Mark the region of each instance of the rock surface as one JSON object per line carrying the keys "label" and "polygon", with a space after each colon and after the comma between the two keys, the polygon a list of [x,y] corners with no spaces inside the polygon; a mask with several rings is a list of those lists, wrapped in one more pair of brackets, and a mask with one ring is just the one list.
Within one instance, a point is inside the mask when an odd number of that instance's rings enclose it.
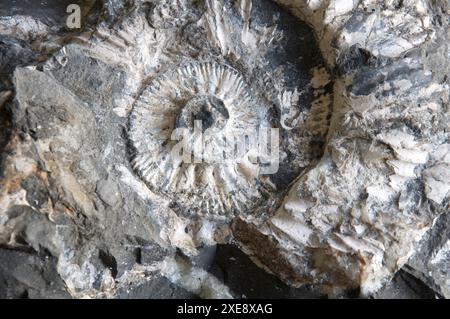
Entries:
{"label": "rock surface", "polygon": [[[73,31],[65,26],[66,6],[74,1],[47,1],[45,5],[0,4],[0,281],[0,298],[62,298],[318,298],[327,297],[424,298],[450,297],[450,224],[449,217],[450,193],[449,26],[450,8],[445,1],[412,0],[316,1],[187,0],[108,0],[80,2],[83,26]],[[201,162],[182,163],[172,156],[174,130],[181,127],[194,132],[198,120],[213,133],[206,144],[213,147],[213,153],[204,153]],[[256,130],[276,129],[278,143],[265,150],[250,145],[239,163],[218,163],[211,154],[224,154],[230,149],[221,141],[235,135],[253,137]]]}

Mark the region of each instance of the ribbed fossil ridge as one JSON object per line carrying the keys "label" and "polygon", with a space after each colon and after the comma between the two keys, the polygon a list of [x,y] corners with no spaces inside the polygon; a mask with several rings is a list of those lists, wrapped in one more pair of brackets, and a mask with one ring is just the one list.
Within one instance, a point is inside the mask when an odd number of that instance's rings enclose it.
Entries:
{"label": "ribbed fossil ridge", "polygon": [[[258,150],[250,147],[241,162],[216,163],[205,154],[201,162],[185,163],[171,155],[171,151],[178,141],[171,139],[174,129],[192,124],[180,124],[180,117],[192,119],[192,101],[198,103],[207,97],[219,101],[225,108],[228,119],[223,118],[221,124],[208,127],[213,133],[203,141],[220,153],[234,151],[224,144],[225,138],[251,135],[263,128],[268,128],[267,113],[268,109],[257,96],[252,95],[251,90],[237,71],[230,67],[213,63],[192,63],[166,73],[153,81],[144,91],[135,104],[130,119],[130,137],[134,150],[133,167],[147,184],[156,191],[172,196],[177,203],[190,210],[191,214],[201,214],[206,213],[227,214],[244,210],[254,206],[261,195],[258,165],[251,162],[248,158],[249,154],[257,155]],[[210,120],[215,121],[215,116],[210,113]],[[220,111],[214,110],[220,116],[224,116]]]}

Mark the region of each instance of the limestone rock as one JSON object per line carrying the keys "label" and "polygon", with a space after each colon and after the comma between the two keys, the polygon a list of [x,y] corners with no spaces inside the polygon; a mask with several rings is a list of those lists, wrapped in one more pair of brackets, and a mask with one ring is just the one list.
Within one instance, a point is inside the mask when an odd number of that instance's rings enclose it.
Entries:
{"label": "limestone rock", "polygon": [[[411,0],[317,1],[185,0],[103,0],[100,7],[92,1],[82,1],[83,27],[79,30],[67,30],[64,25],[65,2],[33,11],[0,4],[0,247],[0,278],[0,296],[123,298],[193,298],[362,296],[380,298],[449,296],[449,237],[440,230],[448,228],[450,182],[449,79],[449,7],[445,1]],[[173,151],[180,139],[174,138],[178,129],[194,134],[188,138],[188,160]],[[224,142],[236,137],[249,141],[243,151]],[[30,259],[32,271],[25,276],[19,260]],[[247,271],[260,285],[244,284]],[[197,145],[210,148],[196,159]],[[250,141],[262,140],[271,146],[264,149]],[[222,162],[231,153],[240,161]],[[260,132],[275,132],[261,139]],[[11,290],[17,280],[25,284]]]}

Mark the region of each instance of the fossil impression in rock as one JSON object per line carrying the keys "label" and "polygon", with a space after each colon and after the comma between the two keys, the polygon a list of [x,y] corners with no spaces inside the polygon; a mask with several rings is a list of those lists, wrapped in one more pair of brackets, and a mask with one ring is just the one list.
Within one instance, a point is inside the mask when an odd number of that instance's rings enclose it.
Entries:
{"label": "fossil impression in rock", "polygon": [[[130,127],[130,137],[134,149],[133,166],[151,188],[174,197],[176,201],[184,204],[183,210],[188,214],[193,210],[214,214],[223,214],[233,211],[248,211],[261,197],[259,189],[264,186],[264,181],[260,180],[258,164],[253,164],[249,159],[249,155],[258,156],[258,147],[252,146],[241,154],[238,163],[234,155],[229,160],[229,165],[222,157],[224,152],[235,152],[234,138],[252,137],[260,131],[269,127],[268,108],[259,98],[250,96],[251,91],[237,71],[225,66],[214,63],[194,63],[177,69],[154,80],[144,91],[135,103],[131,116]],[[196,123],[200,125],[198,135],[208,132],[208,136],[200,136],[202,144],[212,149],[201,153],[198,159],[193,159],[195,141],[186,141],[188,159],[174,155],[173,150],[178,141],[171,139],[175,130],[186,129],[188,133],[193,135]]]}
{"label": "fossil impression in rock", "polygon": [[[229,22],[237,14],[236,9],[244,10],[242,14],[249,15],[251,6],[234,8],[230,2],[223,2],[229,9],[222,26],[230,32],[228,40],[212,33],[212,41],[221,40],[221,51],[217,56],[212,52],[203,52],[205,62],[187,62],[172,66],[161,75],[151,80],[134,104],[130,115],[129,130],[133,168],[152,190],[172,200],[172,208],[182,215],[191,217],[201,215],[229,217],[235,215],[255,214],[255,208],[271,212],[276,201],[296,175],[317,155],[312,150],[313,139],[322,140],[327,129],[326,117],[329,111],[326,99],[319,101],[325,92],[315,92],[316,106],[311,110],[313,87],[302,79],[313,76],[313,68],[319,69],[320,57],[316,58],[316,65],[312,64],[306,74],[301,68],[297,61],[279,61],[279,57],[270,55],[277,53],[281,56],[290,54],[281,44],[301,46],[294,34],[283,33],[283,28],[266,30],[260,35],[247,25],[243,34]],[[180,152],[179,142],[176,131],[185,128],[191,135],[181,152],[186,151],[186,155],[175,154],[174,150]],[[218,2],[206,2],[206,10],[215,15],[219,14]],[[151,13],[152,21],[161,16],[161,4],[152,6]],[[233,54],[252,53],[254,60],[229,58]],[[276,76],[262,66],[270,64],[277,59]],[[318,132],[300,133],[317,120]],[[285,37],[280,44],[265,48],[276,36]],[[204,16],[205,27],[215,29],[211,25],[210,17]],[[259,41],[264,47],[256,49],[250,41]],[[175,27],[159,23],[158,27],[171,30]],[[186,16],[182,13],[179,24],[186,24]],[[195,154],[195,147],[201,145],[201,154]],[[241,42],[231,43],[233,37],[241,38]],[[178,10],[169,10],[170,14],[179,15]],[[208,36],[204,33],[202,42],[208,42]],[[202,37],[201,33],[196,35],[196,44]],[[187,32],[188,43],[194,35]],[[199,29],[202,20],[193,25]],[[188,9],[196,11],[201,10],[194,6]],[[315,47],[311,38],[308,46]],[[201,126],[195,134],[196,123]],[[271,172],[264,166],[273,166]],[[327,77],[326,72],[322,67],[323,76]],[[231,65],[241,67],[239,71]],[[244,20],[244,26],[250,22]],[[317,118],[309,119],[314,114]],[[280,148],[280,133],[282,140]]]}

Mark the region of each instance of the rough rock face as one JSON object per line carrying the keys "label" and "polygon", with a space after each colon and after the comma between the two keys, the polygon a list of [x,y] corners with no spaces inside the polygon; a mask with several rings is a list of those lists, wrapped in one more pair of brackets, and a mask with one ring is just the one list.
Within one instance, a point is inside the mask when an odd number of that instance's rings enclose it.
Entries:
{"label": "rough rock face", "polygon": [[[339,288],[360,287],[363,294],[370,294],[376,291],[403,265],[414,252],[414,248],[439,214],[448,212],[449,177],[448,146],[448,85],[447,81],[448,61],[447,33],[448,13],[444,3],[410,2],[362,2],[358,6],[344,5],[344,1],[316,2],[294,8],[315,27],[322,51],[337,71],[334,88],[333,116],[324,155],[318,164],[300,177],[275,215],[262,224],[248,226],[241,221],[235,223],[234,232],[246,248],[269,269],[279,274],[292,283],[319,282],[330,287],[333,293]],[[260,234],[279,254],[284,264],[267,260],[261,240],[253,241],[247,229]],[[439,69],[433,67],[428,52],[444,52]]]}
{"label": "rough rock face", "polygon": [[[445,1],[346,1],[336,0],[292,1],[170,0],[148,1],[81,1],[83,29],[67,30],[64,26],[65,3],[32,11],[0,4],[0,297],[189,298],[364,296],[378,298],[450,296],[449,196],[450,192],[449,27],[450,9]],[[173,151],[179,145],[181,131],[189,133],[187,154]],[[231,142],[240,138],[248,142],[242,150]],[[266,149],[251,141],[271,141]]]}

